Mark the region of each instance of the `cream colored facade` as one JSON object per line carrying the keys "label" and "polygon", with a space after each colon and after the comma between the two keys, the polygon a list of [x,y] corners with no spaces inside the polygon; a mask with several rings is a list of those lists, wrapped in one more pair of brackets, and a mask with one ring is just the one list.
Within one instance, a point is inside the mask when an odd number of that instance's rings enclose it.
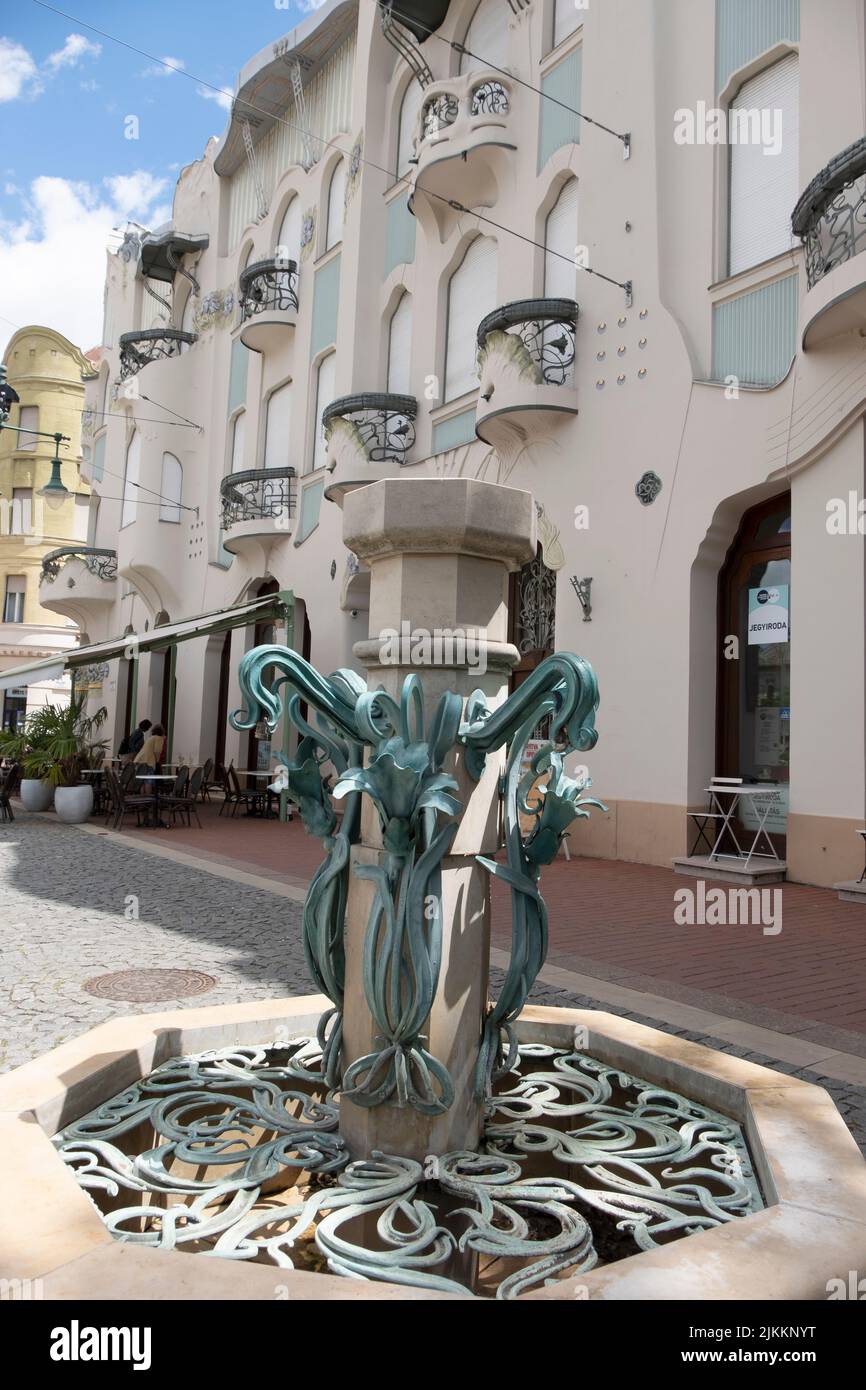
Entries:
{"label": "cream colored facade", "polygon": [[[711,775],[741,770],[779,783],[789,877],[822,885],[860,875],[866,788],[863,534],[830,534],[827,506],[864,492],[866,264],[853,216],[838,245],[817,194],[810,265],[789,220],[801,192],[852,143],[863,140],[866,37],[863,1],[612,0],[579,8],[548,0],[455,0],[435,35],[412,47],[420,82],[384,34],[376,6],[329,1],[298,29],[245,65],[227,133],[179,176],[171,225],[108,256],[104,357],[90,402],[100,414],[85,472],[101,499],[95,545],[117,549],[118,579],[75,609],[93,642],[238,607],[267,586],[293,595],[290,640],[323,671],[356,663],[353,644],[370,637],[367,577],[341,543],[342,488],[387,476],[471,476],[530,490],[537,501],[544,568],[526,579],[523,620],[530,655],[554,644],[589,658],[600,679],[599,745],[587,760],[596,790],[611,809],[582,824],[571,842],[577,851],[664,865],[690,847],[686,810],[702,805]],[[173,710],[164,685],[174,671],[173,752],[249,766],[247,740],[224,726],[238,701],[237,661],[258,638],[251,623],[222,632],[178,642],[170,660],[161,652],[111,662],[98,697],[111,707],[116,743],[127,719]],[[782,568],[747,570],[737,595],[782,584],[793,613],[785,653],[749,649],[744,625],[728,630],[719,580],[749,510],[776,497],[790,519],[777,526]],[[783,125],[776,153],[718,142],[712,113],[757,102]],[[866,172],[856,153],[838,197],[857,205]],[[741,642],[730,705],[720,695],[733,636]],[[502,305],[541,300],[488,322],[475,372],[477,324]],[[293,107],[290,63],[301,58],[306,108]],[[571,581],[592,577],[590,622]],[[326,442],[319,436],[320,413],[336,400]],[[577,302],[574,367],[570,359],[570,299]],[[389,393],[384,405],[344,398]],[[579,122],[570,106],[610,128]],[[245,119],[256,157],[245,153]],[[250,286],[247,318],[237,303]]]}
{"label": "cream colored facade", "polygon": [[[55,549],[87,541],[90,509],[89,486],[80,479],[82,429],[86,381],[97,373],[94,364],[57,331],[40,325],[19,329],[10,340],[3,359],[9,384],[21,399],[10,411],[8,427],[0,431],[0,674],[33,658],[60,656],[77,643],[79,634],[72,616],[41,605],[43,559]],[[38,674],[32,682],[0,692],[0,706],[4,727],[40,704],[68,701],[70,677],[62,671],[55,680]],[[15,431],[18,426],[68,436],[68,443],[61,445],[62,478],[70,494],[61,508],[52,511],[37,493],[50,479],[54,440]]]}

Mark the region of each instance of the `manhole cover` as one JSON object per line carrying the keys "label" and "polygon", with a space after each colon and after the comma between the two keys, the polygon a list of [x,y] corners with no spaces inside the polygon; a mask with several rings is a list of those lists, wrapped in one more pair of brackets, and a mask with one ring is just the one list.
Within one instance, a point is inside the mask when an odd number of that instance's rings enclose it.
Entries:
{"label": "manhole cover", "polygon": [[211,989],[216,983],[215,978],[196,970],[154,968],[122,971],[92,978],[84,983],[83,989],[98,997],[127,1002],[151,1002],[176,999],[201,994]]}

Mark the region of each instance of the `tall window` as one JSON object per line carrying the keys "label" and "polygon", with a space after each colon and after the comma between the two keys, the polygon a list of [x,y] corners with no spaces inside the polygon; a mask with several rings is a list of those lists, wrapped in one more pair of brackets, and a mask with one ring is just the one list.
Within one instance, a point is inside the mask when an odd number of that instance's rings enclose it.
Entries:
{"label": "tall window", "polygon": [[326,246],[326,250],[330,249],[342,240],[345,205],[346,177],[346,165],[345,160],[340,160],[332,173],[329,186]]}
{"label": "tall window", "polygon": [[245,430],[245,411],[241,411],[234,418],[231,424],[231,439],[230,472],[235,473],[244,470]]}
{"label": "tall window", "polygon": [[407,87],[402,100],[399,117],[398,136],[397,176],[405,176],[413,167],[410,162],[414,155],[414,138],[423,97],[423,90],[413,75]]}
{"label": "tall window", "polygon": [[[180,327],[183,332],[188,333],[193,333],[193,320],[195,309],[195,296],[191,286],[184,303]],[[190,345],[188,344],[181,344],[181,352],[187,351]]]}
{"label": "tall window", "polygon": [[73,539],[87,543],[89,523],[90,501],[89,496],[82,494],[76,494],[74,498]]}
{"label": "tall window", "polygon": [[14,488],[10,518],[10,535],[26,535],[32,532],[32,504],[33,494],[32,489]]}
{"label": "tall window", "polygon": [[508,10],[502,0],[481,0],[472,18],[463,43],[464,48],[471,51],[472,56],[465,52],[461,55],[460,73],[465,74],[486,66],[505,67],[507,58],[507,20]]}
{"label": "tall window", "polygon": [[327,452],[321,418],[323,410],[334,399],[336,354],[332,352],[322,359],[319,365],[317,376],[316,409],[315,416],[315,439],[312,464],[313,469],[323,468],[327,461]]}
{"label": "tall window", "polygon": [[293,195],[283,215],[278,232],[274,253],[275,258],[282,262],[290,260],[298,264],[300,259],[301,221],[301,203],[299,197]]}
{"label": "tall window", "polygon": [[410,394],[411,369],[412,305],[411,296],[407,293],[403,293],[390,320],[387,391],[399,394]]}
{"label": "tall window", "polygon": [[791,213],[799,193],[799,83],[797,55],[791,55],[756,75],[742,86],[728,108],[728,132],[730,155],[730,205],[729,274],[734,275],[792,247]]}
{"label": "tall window", "polygon": [[6,580],[4,608],[4,623],[21,623],[24,619],[24,604],[26,588],[26,580],[24,576],[17,576],[9,575]]}
{"label": "tall window", "polygon": [[577,0],[554,0],[552,48],[561,43],[583,23],[583,9],[579,7]]}
{"label": "tall window", "polygon": [[121,529],[136,520],[137,512],[138,486],[140,467],[140,434],[135,431],[127,447],[121,516]]}
{"label": "tall window", "polygon": [[264,457],[264,467],[268,469],[287,466],[288,462],[291,409],[291,383],[287,383],[271,393],[267,402]]}
{"label": "tall window", "polygon": [[451,277],[448,296],[448,321],[446,351],[444,401],[452,400],[477,386],[476,355],[476,338],[478,323],[496,307],[496,243],[492,238],[477,237],[471,244],[461,264]]}
{"label": "tall window", "polygon": [[[38,408],[34,406],[20,406],[18,424],[22,430],[34,431],[38,429]],[[36,437],[31,434],[18,434],[16,448],[20,450],[36,450]]]}
{"label": "tall window", "polygon": [[181,519],[180,503],[182,496],[183,471],[181,463],[173,454],[167,452],[163,453],[160,489],[161,495],[159,517],[162,522],[179,523]]}
{"label": "tall window", "polygon": [[574,299],[576,290],[576,278],[575,259],[578,231],[578,181],[572,178],[564,185],[554,206],[546,219],[545,232],[544,293],[546,297]]}

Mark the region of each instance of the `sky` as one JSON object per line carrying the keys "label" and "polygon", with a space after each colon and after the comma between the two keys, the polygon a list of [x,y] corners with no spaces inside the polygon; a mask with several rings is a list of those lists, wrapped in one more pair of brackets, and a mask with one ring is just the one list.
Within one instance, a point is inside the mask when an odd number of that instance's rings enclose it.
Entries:
{"label": "sky", "polygon": [[[0,356],[15,329],[39,322],[57,329],[84,351],[100,343],[106,246],[116,247],[128,219],[152,228],[169,219],[174,185],[181,168],[201,155],[210,136],[223,134],[238,70],[260,49],[294,28],[321,0],[110,0],[61,0],[53,10],[28,0],[0,0]],[[147,53],[130,51],[115,39]]]}

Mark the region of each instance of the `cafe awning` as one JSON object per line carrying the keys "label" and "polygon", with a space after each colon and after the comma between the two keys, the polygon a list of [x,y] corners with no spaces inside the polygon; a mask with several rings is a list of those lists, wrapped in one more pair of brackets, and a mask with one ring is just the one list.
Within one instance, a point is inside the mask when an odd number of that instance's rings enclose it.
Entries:
{"label": "cafe awning", "polygon": [[159,650],[179,642],[271,619],[281,621],[292,607],[293,597],[291,592],[283,591],[256,599],[246,604],[159,626],[142,633],[128,632],[107,641],[71,649],[62,656],[56,655],[0,672],[0,690],[32,684],[37,680],[58,679],[64,671],[107,661],[121,656],[131,658],[146,651]]}

